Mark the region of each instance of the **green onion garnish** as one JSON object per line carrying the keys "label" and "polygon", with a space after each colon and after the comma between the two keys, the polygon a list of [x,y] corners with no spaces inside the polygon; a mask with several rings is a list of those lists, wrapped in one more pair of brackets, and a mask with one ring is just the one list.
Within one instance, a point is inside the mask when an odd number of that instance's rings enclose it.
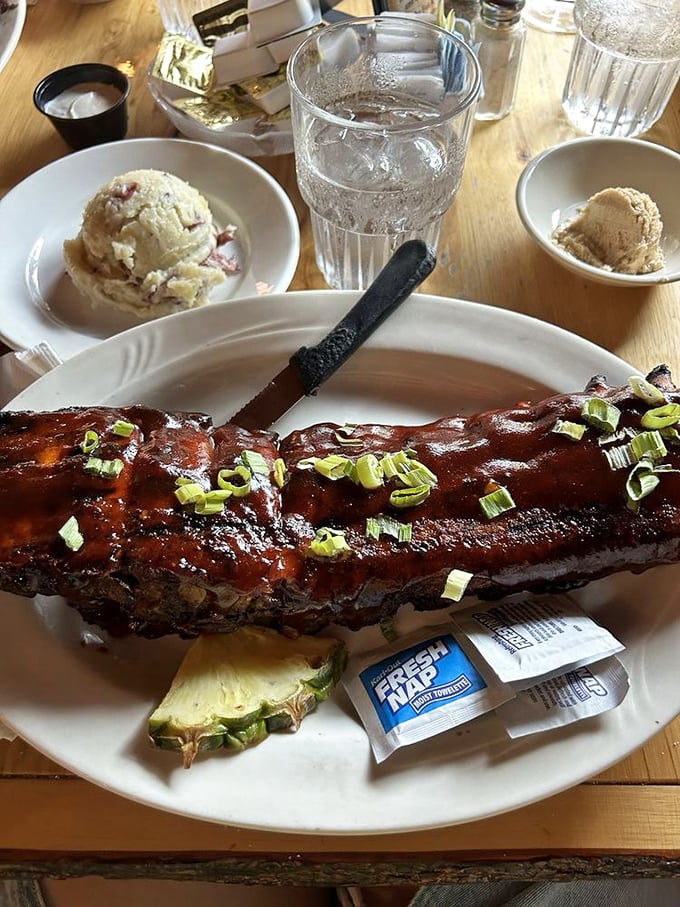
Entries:
{"label": "green onion garnish", "polygon": [[347,457],[335,454],[331,454],[321,458],[316,458],[314,464],[314,468],[318,473],[331,480],[336,480],[345,477],[351,468],[351,461]]}
{"label": "green onion garnish", "polygon": [[84,465],[84,471],[89,474],[112,479],[117,478],[123,470],[124,464],[122,460],[118,458],[110,460],[106,460],[90,456]]}
{"label": "green onion garnish", "polygon": [[505,512],[516,507],[516,505],[509,492],[504,486],[499,486],[479,499],[480,506],[485,515],[488,519],[493,519]]}
{"label": "green onion garnish", "polygon": [[416,460],[409,460],[409,468],[403,467],[397,474],[397,478],[403,483],[411,487],[415,487],[424,484],[432,486],[436,485],[438,480],[436,474],[423,464]]}
{"label": "green onion garnish", "polygon": [[123,437],[130,437],[135,427],[132,423],[118,419],[114,424],[112,428],[113,434]]}
{"label": "green onion garnish", "polygon": [[346,424],[337,429],[335,433],[336,439],[341,446],[361,446],[363,442],[361,439],[349,437],[357,426],[350,424]]}
{"label": "green onion garnish", "polygon": [[457,602],[462,599],[469,583],[474,574],[457,569],[452,569],[449,573],[446,580],[444,590],[442,593],[441,598],[449,599]]}
{"label": "green onion garnish", "polygon": [[356,459],[354,474],[356,482],[366,489],[374,489],[383,485],[383,472],[377,457],[373,454],[365,454]]}
{"label": "green onion garnish", "polygon": [[608,432],[612,432],[616,431],[621,414],[619,409],[601,398],[593,397],[586,400],[583,404],[581,412],[582,418],[589,424],[602,431]]}
{"label": "green onion garnish", "polygon": [[563,420],[558,418],[551,430],[554,433],[565,436],[574,441],[580,441],[582,438],[586,430],[586,426],[581,424],[566,420]]}
{"label": "green onion garnish", "polygon": [[[234,468],[230,469],[224,468],[219,470],[216,480],[219,489],[227,490],[235,497],[240,497],[249,493],[251,489],[252,472],[245,466],[238,465]],[[239,481],[232,481],[236,479]]]}
{"label": "green onion garnish", "polygon": [[645,379],[639,376],[631,376],[629,379],[629,384],[634,394],[641,399],[650,405],[657,404],[663,404],[666,398],[660,389]]}
{"label": "green onion garnish", "polygon": [[298,469],[305,470],[313,469],[316,463],[319,458],[312,456],[306,457],[298,461],[297,466]]}
{"label": "green onion garnish", "polygon": [[227,489],[216,489],[205,493],[203,497],[195,502],[194,512],[201,515],[212,515],[224,512],[224,502],[231,496],[231,492]]}
{"label": "green onion garnish", "polygon": [[175,495],[178,501],[183,505],[197,502],[203,499],[206,493],[202,487],[198,483],[192,482],[187,482],[178,486],[175,490]]}
{"label": "green onion garnish", "polygon": [[389,535],[395,538],[400,542],[407,542],[411,540],[412,536],[412,524],[403,523],[389,516],[380,514],[376,517],[370,517],[366,519],[366,524],[365,533],[367,537],[377,539],[383,534]]}
{"label": "green onion garnish", "polygon": [[418,505],[424,502],[430,494],[431,487],[428,483],[421,486],[400,488],[391,492],[389,499],[389,503],[396,508],[401,509],[413,507]]}
{"label": "green onion garnish", "polygon": [[62,538],[67,548],[75,552],[81,548],[84,542],[84,538],[80,532],[77,520],[75,516],[71,516],[58,531],[58,535]]}
{"label": "green onion garnish", "polygon": [[333,529],[326,527],[321,527],[317,531],[314,537],[309,544],[309,550],[313,555],[325,558],[334,557],[348,552],[351,550],[342,531]]}
{"label": "green onion garnish", "polygon": [[635,465],[639,459],[635,454],[630,444],[625,444],[603,451],[605,457],[611,469],[615,470]]}
{"label": "green onion garnish", "polygon": [[264,458],[259,452],[250,450],[243,450],[241,453],[241,459],[244,465],[254,474],[269,475],[269,469]]}
{"label": "green onion garnish", "polygon": [[398,634],[395,628],[394,621],[390,618],[386,618],[379,622],[380,631],[387,642],[393,642],[398,638]]}
{"label": "green onion garnish", "polygon": [[680,444],[680,432],[674,426],[670,426],[665,428],[659,429],[659,432],[666,442],[667,441],[672,444]]}
{"label": "green onion garnish", "polygon": [[88,454],[93,452],[99,444],[99,438],[97,433],[93,430],[87,430],[85,433],[84,438],[80,445],[82,451]]}
{"label": "green onion garnish", "polygon": [[674,403],[669,403],[662,406],[649,410],[643,414],[640,421],[642,426],[649,429],[659,429],[668,427],[674,425],[680,421],[680,404]]}
{"label": "green onion garnish", "polygon": [[283,487],[287,480],[287,471],[284,460],[281,458],[276,458],[273,464],[273,476],[275,482],[279,488]]}
{"label": "green onion garnish", "polygon": [[641,500],[652,492],[658,485],[660,481],[655,472],[653,464],[646,460],[642,460],[632,469],[627,479],[626,484],[627,505],[629,509],[637,512]]}
{"label": "green onion garnish", "polygon": [[409,463],[410,457],[406,451],[402,450],[394,453],[388,453],[383,456],[380,461],[380,465],[383,471],[384,476],[389,479],[398,475],[401,470],[401,467]]}
{"label": "green onion garnish", "polygon": [[638,433],[636,430],[629,427],[625,427],[615,432],[601,435],[597,438],[597,444],[601,447],[628,438],[635,437]]}
{"label": "green onion garnish", "polygon": [[631,440],[630,445],[637,460],[641,460],[645,457],[654,460],[662,459],[668,452],[662,437],[658,431],[647,431],[639,434]]}

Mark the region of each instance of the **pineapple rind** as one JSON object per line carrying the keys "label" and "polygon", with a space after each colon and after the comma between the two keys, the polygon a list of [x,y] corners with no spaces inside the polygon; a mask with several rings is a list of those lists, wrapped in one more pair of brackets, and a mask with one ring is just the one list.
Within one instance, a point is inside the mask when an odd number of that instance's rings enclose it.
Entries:
{"label": "pineapple rind", "polygon": [[296,731],[304,717],[329,696],[342,675],[347,659],[346,649],[340,641],[324,637],[301,636],[292,640],[268,628],[244,627],[230,634],[199,637],[188,651],[165,697],[150,717],[148,726],[151,742],[159,748],[182,751],[185,767],[189,767],[198,753],[221,748],[243,749],[258,744],[271,732],[283,730]]}

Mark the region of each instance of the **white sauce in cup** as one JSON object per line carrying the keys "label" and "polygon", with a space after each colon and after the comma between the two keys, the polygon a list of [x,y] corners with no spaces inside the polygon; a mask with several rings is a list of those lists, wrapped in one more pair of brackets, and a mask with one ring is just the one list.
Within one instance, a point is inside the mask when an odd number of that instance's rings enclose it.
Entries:
{"label": "white sauce in cup", "polygon": [[122,93],[114,84],[91,82],[89,83],[81,83],[70,87],[45,103],[44,110],[46,114],[69,119],[76,119],[94,116],[101,113],[115,105],[120,98]]}

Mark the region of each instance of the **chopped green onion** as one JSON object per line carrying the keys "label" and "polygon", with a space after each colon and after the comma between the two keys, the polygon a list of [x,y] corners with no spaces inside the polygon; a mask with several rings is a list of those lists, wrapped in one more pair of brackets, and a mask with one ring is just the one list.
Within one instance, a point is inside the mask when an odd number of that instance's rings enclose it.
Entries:
{"label": "chopped green onion", "polygon": [[314,468],[318,473],[331,480],[336,480],[345,477],[351,467],[351,461],[347,457],[334,454],[330,454],[323,458],[316,458],[314,464]]}
{"label": "chopped green onion", "polygon": [[227,489],[216,489],[205,493],[203,497],[195,502],[194,513],[202,515],[215,515],[224,511],[224,502],[231,496],[231,492]]}
{"label": "chopped green onion", "polygon": [[374,454],[366,454],[357,458],[355,465],[355,472],[356,482],[366,489],[374,489],[383,485],[383,472],[378,460]]}
{"label": "chopped green onion", "polygon": [[124,464],[122,460],[118,458],[110,460],[105,460],[90,456],[84,465],[84,471],[89,474],[98,476],[104,478],[117,478],[123,470]]}
{"label": "chopped green onion", "polygon": [[259,452],[250,450],[243,450],[241,453],[241,459],[244,465],[254,474],[269,475],[269,468],[264,458]]}
{"label": "chopped green onion", "polygon": [[84,438],[80,445],[82,451],[88,454],[93,452],[99,444],[99,438],[97,433],[93,430],[87,430],[85,433]]}
{"label": "chopped green onion", "polygon": [[306,470],[313,469],[319,457],[310,456],[302,459],[297,463],[297,468],[302,470]]}
{"label": "chopped green onion", "polygon": [[411,487],[415,487],[424,484],[432,486],[436,485],[438,480],[436,474],[423,464],[416,460],[409,460],[408,463],[411,464],[408,469],[404,468],[398,472],[397,477],[402,483]]}
{"label": "chopped green onion", "polygon": [[609,432],[614,432],[617,428],[621,413],[619,409],[615,406],[598,397],[593,397],[587,399],[583,404],[581,412],[582,418],[589,424],[602,431]]}
{"label": "chopped green onion", "polygon": [[387,642],[393,642],[399,637],[394,625],[394,621],[390,618],[386,618],[379,622],[380,631]]}
{"label": "chopped green onion", "polygon": [[353,438],[349,437],[357,426],[354,425],[346,424],[337,429],[335,433],[336,439],[341,446],[361,446],[363,442],[361,438]]}
{"label": "chopped green onion", "polygon": [[457,602],[462,599],[469,583],[474,574],[457,569],[452,569],[449,573],[446,580],[444,590],[442,593],[441,598],[449,599]]}
{"label": "chopped green onion", "polygon": [[586,430],[586,426],[581,424],[566,420],[563,420],[558,418],[555,423],[552,429],[552,432],[558,434],[563,435],[574,441],[580,441],[582,438]]}
{"label": "chopped green onion", "polygon": [[410,458],[406,451],[402,450],[394,453],[388,453],[383,456],[380,461],[380,465],[386,478],[393,478],[399,474],[402,466],[409,463]]}
{"label": "chopped green onion", "polygon": [[321,527],[317,531],[314,537],[309,544],[309,550],[313,555],[326,558],[333,557],[349,552],[351,550],[342,531],[333,529],[326,527]]}
{"label": "chopped green onion", "polygon": [[632,469],[627,479],[626,484],[627,505],[630,510],[638,511],[639,501],[651,493],[658,485],[660,480],[655,473],[653,464],[646,460],[642,460]]}
{"label": "chopped green onion", "polygon": [[132,423],[118,419],[114,424],[112,430],[115,435],[126,437],[130,437],[135,427]]}
{"label": "chopped green onion", "polygon": [[653,460],[658,460],[663,458],[668,452],[659,431],[647,431],[641,433],[631,440],[630,445],[638,461],[646,457]]}
{"label": "chopped green onion", "polygon": [[421,486],[400,488],[391,492],[389,499],[389,503],[396,508],[400,509],[414,507],[424,502],[430,494],[431,487],[428,483]]}
{"label": "chopped green onion", "polygon": [[479,502],[483,512],[488,519],[493,519],[505,512],[516,507],[516,505],[509,492],[504,486],[499,486],[479,499]]}
{"label": "chopped green onion", "polygon": [[659,432],[664,439],[665,440],[672,444],[680,444],[680,433],[676,427],[670,426],[668,427],[659,429]]}
{"label": "chopped green onion", "polygon": [[188,477],[184,476],[180,476],[175,479],[175,485],[178,486],[189,484],[193,482],[194,480]]}
{"label": "chopped green onion", "polygon": [[636,430],[629,427],[625,427],[615,432],[604,434],[598,437],[597,442],[600,447],[610,444],[623,439],[635,437],[638,433]]}
{"label": "chopped green onion", "polygon": [[287,480],[287,471],[284,460],[281,458],[276,458],[273,464],[273,476],[275,482],[279,488],[283,487]]}
{"label": "chopped green onion", "polygon": [[58,535],[62,538],[67,548],[75,552],[81,548],[84,542],[84,539],[79,529],[79,525],[75,516],[71,516],[58,531]]}
{"label": "chopped green onion", "polygon": [[366,526],[365,533],[367,537],[377,539],[383,534],[389,535],[395,538],[400,542],[407,542],[411,540],[412,536],[412,524],[403,523],[389,516],[380,514],[376,517],[370,517],[366,519]]}
{"label": "chopped green onion", "polygon": [[[227,490],[236,497],[240,497],[249,493],[251,489],[252,472],[245,466],[239,465],[231,469],[224,468],[219,470],[216,480],[219,489]],[[230,480],[236,478],[240,480],[236,482]]]}
{"label": "chopped green onion", "polygon": [[644,378],[637,376],[631,376],[629,379],[629,384],[634,394],[648,404],[663,404],[666,398],[660,389]]}
{"label": "chopped green onion", "polygon": [[206,493],[202,487],[197,483],[193,482],[189,482],[178,486],[174,492],[177,499],[182,505],[186,504],[195,503],[203,499]]}
{"label": "chopped green onion", "polygon": [[635,465],[639,459],[635,454],[630,443],[629,444],[621,445],[603,452],[611,469],[615,470]]}
{"label": "chopped green onion", "polygon": [[668,427],[674,425],[680,421],[680,404],[674,403],[668,403],[668,404],[649,410],[643,414],[640,421],[642,426],[649,429],[659,429]]}

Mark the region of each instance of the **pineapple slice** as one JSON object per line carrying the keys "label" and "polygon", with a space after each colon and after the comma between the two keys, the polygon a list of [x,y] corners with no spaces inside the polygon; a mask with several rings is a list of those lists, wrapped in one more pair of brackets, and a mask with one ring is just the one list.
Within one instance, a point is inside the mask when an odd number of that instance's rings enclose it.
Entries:
{"label": "pineapple slice", "polygon": [[285,729],[295,732],[304,717],[329,696],[344,670],[347,656],[344,644],[336,639],[303,635],[296,638],[289,638],[271,629],[247,626],[228,634],[207,634],[199,637],[187,652],[164,699],[149,718],[149,733],[152,743],[161,748],[182,751],[185,768],[189,768],[200,751],[225,747],[245,748],[257,744],[272,731]]}

